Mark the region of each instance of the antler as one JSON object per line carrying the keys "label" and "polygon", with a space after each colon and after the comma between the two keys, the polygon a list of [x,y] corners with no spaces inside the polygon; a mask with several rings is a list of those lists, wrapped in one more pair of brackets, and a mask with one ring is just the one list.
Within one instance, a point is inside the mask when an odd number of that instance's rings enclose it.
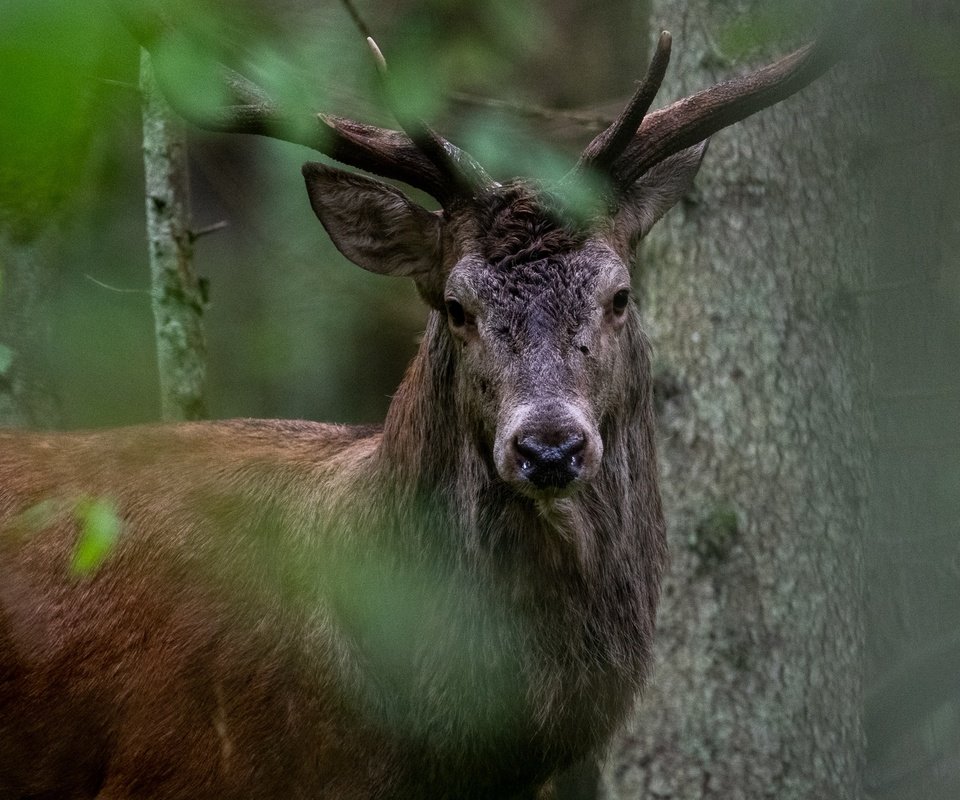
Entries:
{"label": "antler", "polygon": [[669,32],[663,31],[660,35],[654,55],[645,78],[626,107],[612,124],[593,139],[583,152],[577,166],[578,170],[592,169],[601,172],[609,172],[614,162],[623,152],[629,144],[658,92],[669,63],[672,43],[672,38]]}
{"label": "antler", "polygon": [[408,115],[403,107],[397,103],[391,86],[385,58],[374,39],[368,36],[366,40],[375,60],[386,100],[391,112],[409,138],[439,171],[444,180],[444,184],[450,188],[455,196],[471,196],[479,190],[493,185],[493,181],[476,161],[435,132],[424,120]]}
{"label": "antler", "polygon": [[609,176],[618,189],[626,189],[652,167],[678,152],[699,143],[718,131],[784,99],[800,90],[831,67],[840,58],[836,37],[827,37],[799,49],[774,63],[743,76],[716,85],[650,114],[646,113],[661,84],[669,58],[671,41],[669,33],[663,32],[645,79],[624,111],[611,126],[595,138],[585,150],[577,166],[578,171],[589,169],[601,171]]}
{"label": "antler", "polygon": [[[386,101],[403,131],[399,132],[332,115],[280,108],[260,87],[221,64],[222,80],[233,102],[212,111],[177,105],[176,110],[201,128],[224,132],[253,133],[305,145],[345,164],[422,189],[446,207],[497,185],[474,159],[432,130],[424,121],[407,114],[394,100],[385,61],[374,40],[367,38],[379,71]],[[592,171],[607,175],[618,190],[625,190],[652,167],[676,153],[706,139],[714,133],[788,97],[816,79],[839,59],[840,51],[838,36],[827,36],[767,66],[739,78],[723,82],[652,113],[647,113],[660,87],[669,62],[672,41],[669,33],[662,31],[646,77],[616,121],[588,145],[577,164],[576,172]],[[149,51],[163,34],[175,33],[174,27],[155,17],[147,19],[126,16],[128,27]],[[176,104],[176,92],[167,92],[169,100]],[[163,74],[157,76],[163,87]]]}
{"label": "antler", "polygon": [[[376,59],[386,99],[403,132],[363,124],[337,116],[283,108],[272,100],[263,89],[228,67],[218,63],[221,81],[231,102],[218,108],[199,110],[189,104],[177,103],[178,94],[167,90],[162,72],[156,78],[177,112],[200,128],[220,132],[256,134],[307,146],[345,164],[419,188],[435,198],[445,207],[495,184],[472,157],[438,135],[423,121],[405,114],[393,101],[383,56],[372,39],[367,39]],[[137,19],[125,14],[128,26],[145,49],[152,50],[161,37],[175,32],[174,28],[159,18]]]}

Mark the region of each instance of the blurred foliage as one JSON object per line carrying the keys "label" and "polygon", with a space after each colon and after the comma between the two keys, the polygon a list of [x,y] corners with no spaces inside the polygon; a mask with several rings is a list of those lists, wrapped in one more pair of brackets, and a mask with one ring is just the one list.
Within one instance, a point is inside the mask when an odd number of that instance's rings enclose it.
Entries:
{"label": "blurred foliage", "polygon": [[[302,527],[290,528],[290,512],[281,496],[268,501],[242,493],[199,492],[191,499],[215,535],[197,538],[194,563],[205,572],[206,585],[225,596],[241,599],[237,606],[253,615],[255,625],[262,624],[262,609],[282,605],[285,617],[297,619],[302,612],[317,620],[317,599],[330,608],[346,635],[343,644],[362,660],[369,679],[348,683],[348,700],[381,725],[394,727],[399,735],[423,741],[441,749],[450,746],[452,731],[437,720],[453,720],[487,740],[502,735],[509,737],[523,717],[518,712],[524,701],[524,680],[513,643],[530,638],[530,618],[513,610],[491,586],[470,570],[451,563],[455,555],[425,536],[419,543],[433,558],[411,553],[395,528],[370,527],[372,520],[340,520],[332,530],[324,524],[306,534],[326,547],[301,548]],[[409,512],[414,518],[443,519],[432,498],[424,495]],[[333,533],[341,525],[351,534]],[[316,669],[314,660],[304,666]]]}
{"label": "blurred foliage", "polygon": [[37,0],[22,2],[7,0],[0,9],[0,75],[0,141],[4,142],[0,172],[0,222],[12,228],[15,234],[27,237],[35,224],[81,188],[90,140],[99,124],[96,103],[104,87],[96,79],[119,68],[125,56],[111,46],[119,31],[118,23],[102,2],[65,2],[61,0]]}
{"label": "blurred foliage", "polygon": [[91,577],[109,556],[115,547],[121,532],[121,523],[114,504],[106,498],[82,498],[74,505],[74,515],[79,527],[79,532],[75,545],[71,561],[71,570],[74,575],[80,577]]}
{"label": "blurred foliage", "polygon": [[74,577],[84,578],[93,576],[103,563],[113,553],[121,534],[122,524],[113,501],[105,497],[80,496],[71,498],[50,497],[31,506],[19,514],[0,533],[20,537],[31,537],[56,524],[59,518],[72,518],[77,528],[77,534],[69,565],[65,564]]}
{"label": "blurred foliage", "polygon": [[[322,571],[339,617],[354,634],[376,679],[377,690],[359,700],[373,716],[383,714],[381,688],[387,685],[400,713],[389,722],[402,727],[401,734],[423,739],[440,737],[435,745],[448,747],[447,732],[435,730],[433,723],[411,730],[410,723],[429,719],[420,704],[434,702],[443,716],[453,715],[483,741],[499,735],[508,737],[525,695],[520,666],[511,656],[531,633],[523,627],[528,621],[507,613],[506,605],[484,585],[437,557],[432,568],[424,568],[424,562],[411,563],[386,546],[390,537],[384,537],[378,550],[336,559]],[[444,683],[424,695],[422,682],[426,675]],[[411,715],[410,702],[417,703]]]}
{"label": "blurred foliage", "polygon": [[451,89],[488,88],[509,76],[513,64],[521,53],[531,45],[528,33],[543,24],[541,10],[534,4],[513,2],[509,0],[479,0],[470,4],[458,0],[429,0],[411,5],[394,23],[386,42],[385,52],[392,75],[400,88],[398,100],[416,116],[434,118],[442,108]]}
{"label": "blurred foliage", "polygon": [[[870,132],[857,151],[879,212],[874,234],[875,283],[856,295],[871,316],[876,364],[877,448],[872,538],[867,543],[869,649],[869,785],[875,798],[952,798],[960,778],[948,765],[960,749],[960,694],[956,687],[955,628],[960,612],[960,279],[960,23],[951,1],[873,0],[853,54],[874,72],[864,97]],[[393,125],[379,100],[375,74],[361,37],[339,2],[227,0],[1,0],[0,13],[0,226],[12,237],[28,237],[55,214],[62,230],[52,302],[53,364],[67,428],[154,420],[158,411],[144,234],[136,42],[116,17],[116,7],[176,26],[163,37],[159,58],[185,101],[203,107],[219,102],[215,61],[237,68],[285,104]],[[274,416],[361,422],[381,420],[427,314],[411,285],[357,270],[335,251],[308,207],[298,166],[318,154],[291,145],[245,137],[191,133],[195,228],[225,220],[228,229],[197,241],[197,269],[209,279],[210,406],[213,416]],[[530,175],[551,183],[574,163],[566,148],[543,142],[553,122],[450,104],[449,92],[465,90],[502,99],[585,97],[584,106],[625,94],[641,68],[622,65],[630,40],[640,61],[646,37],[618,16],[644,3],[592,5],[501,0],[400,0],[356,3],[388,59],[403,101],[478,157],[496,176]],[[825,18],[816,0],[723,0],[731,9],[729,26],[715,33],[718,69],[813,28]],[[120,527],[108,504],[92,501],[79,513],[78,565],[95,565],[109,553]],[[433,593],[401,568],[384,578],[417,614]],[[380,600],[372,595],[356,615],[374,617]],[[604,85],[589,83],[585,64],[602,74]]]}
{"label": "blurred foliage", "polygon": [[42,530],[50,524],[62,510],[62,503],[52,498],[48,498],[28,508],[15,517],[9,527],[3,529],[3,533],[12,533],[23,536],[28,536]]}
{"label": "blurred foliage", "polygon": [[804,32],[807,37],[817,30],[817,23],[823,18],[817,13],[823,4],[805,0],[773,0],[766,2],[755,2],[750,12],[737,15],[716,37],[717,46],[723,55],[734,60],[741,60],[759,51],[767,51],[772,46],[795,37],[798,31]]}
{"label": "blurred foliage", "polygon": [[461,124],[461,136],[465,149],[477,158],[492,174],[505,177],[522,177],[548,187],[563,186],[559,198],[575,217],[586,219],[595,209],[601,178],[591,173],[572,174],[573,161],[570,154],[542,140],[513,121],[497,119],[481,113],[466,114]]}

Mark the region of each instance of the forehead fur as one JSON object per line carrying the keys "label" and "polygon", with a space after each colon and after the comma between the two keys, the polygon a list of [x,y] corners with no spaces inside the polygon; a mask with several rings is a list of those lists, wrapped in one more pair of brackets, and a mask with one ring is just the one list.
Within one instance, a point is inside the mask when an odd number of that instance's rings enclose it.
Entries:
{"label": "forehead fur", "polygon": [[477,215],[480,234],[478,242],[481,257],[494,268],[508,270],[521,264],[561,256],[581,246],[586,239],[586,232],[565,217],[559,204],[552,201],[549,196],[524,183],[517,182],[501,188],[482,200]]}

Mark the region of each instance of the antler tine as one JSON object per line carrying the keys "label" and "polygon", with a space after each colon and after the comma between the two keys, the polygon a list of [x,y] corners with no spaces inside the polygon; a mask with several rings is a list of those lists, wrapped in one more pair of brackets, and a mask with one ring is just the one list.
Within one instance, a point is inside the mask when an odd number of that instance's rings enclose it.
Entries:
{"label": "antler tine", "polygon": [[720,130],[780,101],[799,91],[834,65],[840,56],[839,43],[835,35],[805,46],[777,61],[744,76],[721,83],[672,104],[646,116],[635,135],[610,168],[615,183],[622,188],[627,188],[652,167],[672,155],[701,142]]}
{"label": "antler tine", "polygon": [[576,167],[577,171],[590,169],[603,173],[609,172],[614,162],[631,142],[660,88],[670,59],[672,40],[671,34],[667,31],[662,31],[660,36],[646,76],[627,105],[615,121],[606,129],[594,138],[583,152]]}
{"label": "antler tine", "polygon": [[409,115],[396,100],[396,95],[391,86],[386,60],[374,39],[368,36],[366,40],[374,58],[386,102],[392,114],[408,137],[438,170],[451,191],[448,200],[460,196],[468,197],[493,184],[492,180],[477,162],[438,134],[421,118]]}

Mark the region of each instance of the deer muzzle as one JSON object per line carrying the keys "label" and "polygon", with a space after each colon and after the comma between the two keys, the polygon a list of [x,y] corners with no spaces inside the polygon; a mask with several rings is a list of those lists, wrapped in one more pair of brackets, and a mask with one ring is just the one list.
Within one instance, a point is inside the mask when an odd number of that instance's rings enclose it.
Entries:
{"label": "deer muzzle", "polygon": [[602,457],[603,447],[596,427],[578,404],[568,401],[555,400],[544,403],[525,404],[514,409],[499,427],[494,450],[495,465],[501,478],[526,494],[534,496],[572,492],[595,475]]}

